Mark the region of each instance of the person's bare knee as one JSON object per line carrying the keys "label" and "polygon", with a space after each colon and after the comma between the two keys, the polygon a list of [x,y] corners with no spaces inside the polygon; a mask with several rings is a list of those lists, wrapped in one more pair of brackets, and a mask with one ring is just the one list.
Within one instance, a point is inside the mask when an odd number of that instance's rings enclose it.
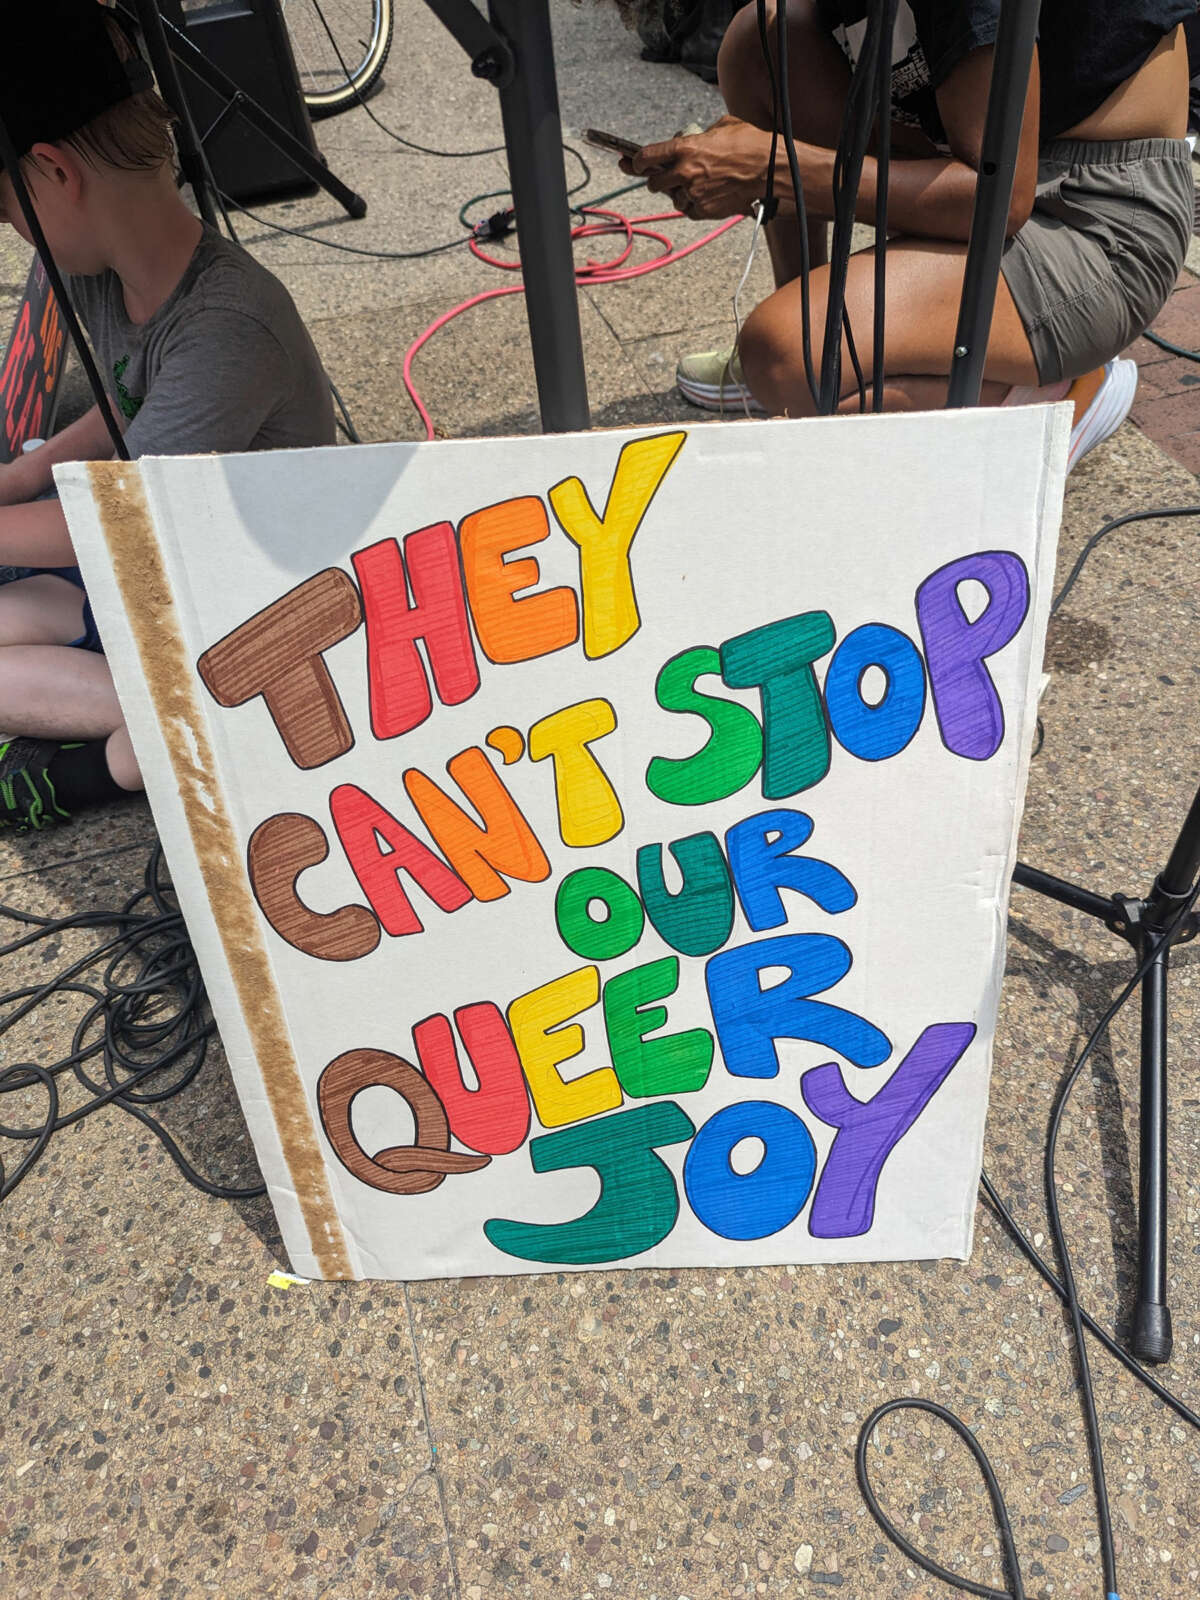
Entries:
{"label": "person's bare knee", "polygon": [[743,323],[738,349],[744,377],[755,399],[771,414],[797,416],[811,415],[813,408],[805,377],[800,327],[778,302],[781,296],[775,294],[760,304]]}
{"label": "person's bare knee", "polygon": [[4,734],[53,739],[106,739],[124,722],[110,671],[104,657],[96,652],[60,646],[12,645],[0,648],[0,729]]}
{"label": "person's bare knee", "polygon": [[[800,140],[833,148],[838,140],[850,72],[841,50],[820,22],[815,0],[787,0],[790,105],[795,136]],[[729,113],[764,129],[771,127],[771,78],[763,53],[755,3],[742,6],[727,31],[718,56],[718,84]],[[767,6],[768,37],[773,72],[775,68],[776,7],[770,0]]]}
{"label": "person's bare knee", "polygon": [[63,578],[48,574],[39,574],[0,586],[0,645],[69,644],[83,633],[83,592]]}
{"label": "person's bare knee", "polygon": [[[763,56],[758,28],[756,5],[752,3],[742,7],[735,15],[726,32],[719,50],[717,62],[718,86],[729,112],[745,121],[764,126],[769,123],[771,98],[768,74]],[[774,4],[768,6],[768,14],[773,28]]]}

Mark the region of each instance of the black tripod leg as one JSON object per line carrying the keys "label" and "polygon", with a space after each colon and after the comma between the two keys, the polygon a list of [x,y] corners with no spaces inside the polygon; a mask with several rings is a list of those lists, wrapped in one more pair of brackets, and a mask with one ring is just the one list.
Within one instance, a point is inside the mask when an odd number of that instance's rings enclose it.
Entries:
{"label": "black tripod leg", "polygon": [[121,0],[122,10],[134,5],[154,70],[167,101],[180,118],[179,148],[181,169],[194,191],[202,216],[215,225],[216,219],[207,181],[207,166],[179,77],[178,63],[184,66],[291,161],[307,178],[330,194],[355,220],[367,215],[367,202],[331,173],[318,156],[296,138],[207,57],[180,28],[160,14],[156,0]]}
{"label": "black tripod leg", "polygon": [[205,163],[187,99],[183,92],[174,60],[167,42],[163,23],[156,0],[135,0],[138,22],[154,74],[164,99],[177,118],[176,141],[182,173],[191,188],[199,211],[205,221],[216,226],[217,216],[207,180]]}
{"label": "black tripod leg", "polygon": [[1141,985],[1141,1078],[1138,1288],[1131,1348],[1138,1360],[1160,1364],[1169,1360],[1173,1343],[1170,1311],[1166,1303],[1167,1095],[1167,986],[1170,946],[1162,943]]}
{"label": "black tripod leg", "polygon": [[246,95],[232,79],[206,57],[186,35],[169,23],[170,48],[177,60],[217,95],[228,102],[235,102],[237,112],[305,175],[337,201],[353,219],[359,219],[367,214],[367,202],[329,171],[321,159],[297,139],[252,98]]}

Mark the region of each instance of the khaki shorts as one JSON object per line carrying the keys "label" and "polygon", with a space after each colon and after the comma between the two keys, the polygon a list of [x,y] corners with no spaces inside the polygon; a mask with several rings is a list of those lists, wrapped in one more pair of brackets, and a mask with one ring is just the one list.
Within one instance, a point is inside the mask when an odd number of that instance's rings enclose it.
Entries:
{"label": "khaki shorts", "polygon": [[1183,140],[1150,139],[1124,142],[1055,141],[1040,151],[1036,199],[1031,217],[1006,246],[1001,269],[1032,345],[1040,383],[1081,376],[1119,353],[1152,323],[1175,286],[1192,235],[1195,191],[1189,149]]}

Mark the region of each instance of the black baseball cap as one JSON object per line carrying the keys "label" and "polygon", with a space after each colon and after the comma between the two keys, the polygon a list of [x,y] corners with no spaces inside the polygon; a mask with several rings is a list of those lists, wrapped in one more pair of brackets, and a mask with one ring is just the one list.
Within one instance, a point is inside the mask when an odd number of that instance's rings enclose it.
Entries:
{"label": "black baseball cap", "polygon": [[122,62],[106,25],[116,14],[93,0],[22,0],[22,4],[4,8],[12,13],[3,20],[3,50],[0,56],[0,110],[17,156],[24,156],[36,142],[53,143],[65,139],[103,112],[153,85],[151,71],[135,47],[130,59]]}

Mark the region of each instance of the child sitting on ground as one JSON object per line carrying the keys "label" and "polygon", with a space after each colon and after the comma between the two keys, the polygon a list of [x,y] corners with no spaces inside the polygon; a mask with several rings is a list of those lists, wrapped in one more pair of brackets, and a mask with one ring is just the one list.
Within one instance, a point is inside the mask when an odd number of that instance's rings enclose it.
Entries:
{"label": "child sitting on ground", "polygon": [[[174,182],[171,115],[155,92],[142,59],[113,16],[92,0],[36,0],[8,20],[0,74],[0,108],[44,233],[91,341],[131,457],[230,452],[333,444],[334,424],[330,388],[311,340],[285,288],[252,258],[194,217]],[[111,459],[115,451],[98,405],[42,447],[0,468],[0,562],[27,569],[28,575],[0,587],[0,827],[40,828],[64,821],[78,809],[142,788],[141,778],[74,557],[63,512],[53,497],[52,466],[62,461]],[[8,173],[0,175],[0,219],[30,237]],[[32,61],[53,62],[52,79],[28,71]]]}

